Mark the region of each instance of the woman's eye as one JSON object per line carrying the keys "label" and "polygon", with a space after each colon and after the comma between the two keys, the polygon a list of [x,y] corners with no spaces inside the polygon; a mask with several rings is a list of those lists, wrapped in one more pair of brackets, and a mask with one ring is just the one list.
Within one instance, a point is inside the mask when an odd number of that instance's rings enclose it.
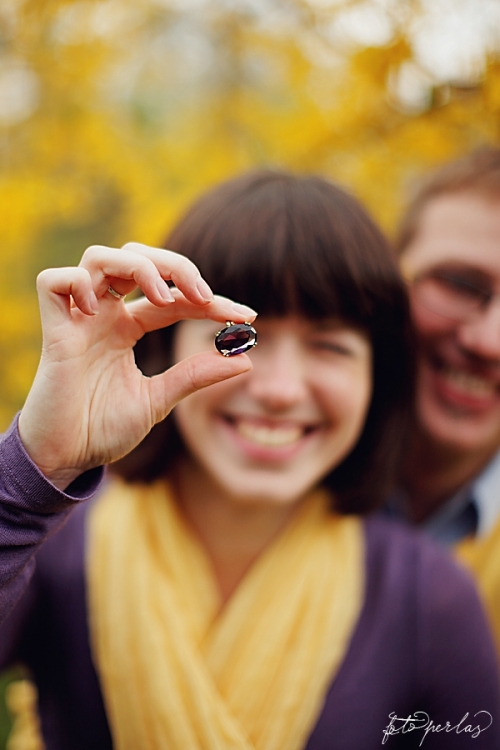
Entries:
{"label": "woman's eye", "polygon": [[312,348],[319,351],[327,351],[344,355],[351,355],[351,349],[346,345],[339,342],[324,340],[312,340],[311,343]]}

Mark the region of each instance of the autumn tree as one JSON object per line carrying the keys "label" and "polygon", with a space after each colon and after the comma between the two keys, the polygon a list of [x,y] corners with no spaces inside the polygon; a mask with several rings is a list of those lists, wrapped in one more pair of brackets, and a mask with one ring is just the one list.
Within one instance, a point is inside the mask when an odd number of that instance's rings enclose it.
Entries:
{"label": "autumn tree", "polygon": [[158,245],[185,205],[205,187],[247,168],[266,165],[323,173],[349,186],[367,205],[387,230],[391,230],[411,183],[430,167],[483,143],[500,141],[500,64],[494,41],[486,39],[472,62],[453,77],[432,69],[419,51],[418,30],[439,3],[386,0],[158,0],[0,0],[0,193],[3,219],[0,283],[0,421],[5,426],[22,402],[37,363],[39,328],[33,282],[42,267],[74,263],[88,244],[119,245],[130,239]]}

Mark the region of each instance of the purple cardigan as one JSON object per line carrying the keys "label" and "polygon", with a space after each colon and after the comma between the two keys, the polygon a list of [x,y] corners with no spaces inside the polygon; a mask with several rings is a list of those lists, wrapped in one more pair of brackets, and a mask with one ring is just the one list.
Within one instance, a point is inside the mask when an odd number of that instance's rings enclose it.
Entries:
{"label": "purple cardigan", "polygon": [[[430,750],[493,750],[500,747],[500,699],[495,654],[489,632],[470,577],[429,541],[394,523],[374,518],[365,521],[366,555],[366,588],[364,605],[342,665],[330,687],[321,714],[305,750],[374,750],[385,744],[389,750],[408,750],[419,747]],[[85,593],[84,557],[86,504],[80,502],[97,490],[102,474],[100,470],[86,473],[63,494],[46,481],[25,453],[14,425],[0,444],[0,615],[5,619],[0,629],[0,663],[23,660],[30,668],[38,685],[43,732],[48,750],[110,750],[112,745],[99,685],[89,647]]]}

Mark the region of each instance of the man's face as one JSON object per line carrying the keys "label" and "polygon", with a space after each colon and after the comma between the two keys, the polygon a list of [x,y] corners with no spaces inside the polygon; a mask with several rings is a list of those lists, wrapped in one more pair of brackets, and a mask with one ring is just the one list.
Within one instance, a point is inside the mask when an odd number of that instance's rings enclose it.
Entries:
{"label": "man's face", "polygon": [[403,271],[414,281],[411,285],[412,311],[420,342],[420,357],[417,398],[418,417],[424,432],[435,443],[462,452],[473,452],[486,460],[500,445],[500,296],[493,296],[489,302],[488,292],[500,295],[500,197],[494,199],[472,192],[440,196],[430,201],[423,211],[416,235],[402,256]]}

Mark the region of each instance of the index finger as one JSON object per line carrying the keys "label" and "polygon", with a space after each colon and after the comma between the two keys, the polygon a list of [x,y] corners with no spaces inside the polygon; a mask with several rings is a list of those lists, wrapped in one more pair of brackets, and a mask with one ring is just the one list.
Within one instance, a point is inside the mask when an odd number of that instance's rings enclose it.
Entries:
{"label": "index finger", "polygon": [[152,302],[162,306],[171,302],[172,298],[165,282],[170,279],[192,303],[204,305],[213,300],[213,294],[194,263],[183,256],[171,251],[154,248],[136,243],[129,243],[119,249],[96,245],[88,247],[80,262],[80,266],[86,269],[92,277],[94,291],[98,298],[105,297],[110,285],[118,294],[124,295],[139,287]]}
{"label": "index finger", "polygon": [[172,290],[176,302],[166,307],[160,308],[151,303],[146,297],[127,303],[126,308],[140,326],[145,333],[162,328],[185,319],[209,319],[219,322],[231,321],[235,323],[253,322],[258,315],[252,308],[216,294],[212,302],[202,306],[193,303],[188,300],[176,290]]}
{"label": "index finger", "polygon": [[187,299],[196,304],[212,302],[214,295],[207,282],[202,277],[198,268],[190,259],[173,251],[144,245],[140,243],[130,242],[123,246],[123,250],[145,256],[155,264],[163,278],[171,280]]}

